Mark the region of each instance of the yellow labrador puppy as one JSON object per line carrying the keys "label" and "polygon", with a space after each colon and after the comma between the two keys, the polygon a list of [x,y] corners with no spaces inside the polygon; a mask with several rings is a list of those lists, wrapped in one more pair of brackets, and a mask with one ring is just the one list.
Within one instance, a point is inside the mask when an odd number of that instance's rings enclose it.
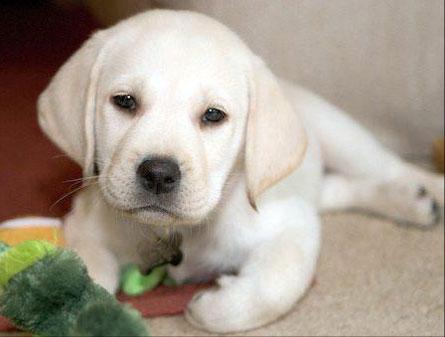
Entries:
{"label": "yellow labrador puppy", "polygon": [[382,147],[364,130],[340,111],[317,96],[276,78],[262,61],[229,29],[207,17],[196,13],[157,10],[140,14],[93,35],[61,68],[38,100],[39,122],[44,131],[57,145],[82,166],[87,187],[76,197],[72,211],[65,220],[67,242],[84,259],[93,278],[112,293],[118,288],[118,266],[131,261],[147,268],[147,257],[140,253],[148,246],[157,244],[153,238],[169,229],[182,234],[182,262],[168,271],[177,282],[201,281],[216,277],[219,287],[197,294],[189,304],[186,317],[193,324],[208,331],[229,332],[251,329],[270,322],[287,312],[305,292],[313,279],[320,243],[319,210],[360,207],[398,220],[429,227],[438,221],[439,205],[443,200],[443,179],[409,165]]}

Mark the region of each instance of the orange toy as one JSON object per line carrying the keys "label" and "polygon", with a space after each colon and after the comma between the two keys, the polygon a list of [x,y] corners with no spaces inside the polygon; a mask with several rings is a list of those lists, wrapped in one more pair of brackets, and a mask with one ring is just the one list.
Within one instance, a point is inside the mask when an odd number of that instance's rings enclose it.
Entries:
{"label": "orange toy", "polygon": [[62,247],[64,244],[61,221],[53,218],[31,217],[25,217],[6,221],[0,224],[0,240],[12,246],[14,246],[21,242],[28,240],[45,240]]}

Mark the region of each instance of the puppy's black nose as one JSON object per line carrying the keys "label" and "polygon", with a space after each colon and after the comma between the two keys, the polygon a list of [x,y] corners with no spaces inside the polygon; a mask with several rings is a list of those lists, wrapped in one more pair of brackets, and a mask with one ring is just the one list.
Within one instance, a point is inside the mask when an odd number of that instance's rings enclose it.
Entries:
{"label": "puppy's black nose", "polygon": [[140,178],[142,186],[147,190],[156,194],[167,193],[171,192],[175,187],[179,185],[181,174],[179,166],[174,160],[167,158],[151,158],[143,161],[139,166],[137,170],[137,173]]}

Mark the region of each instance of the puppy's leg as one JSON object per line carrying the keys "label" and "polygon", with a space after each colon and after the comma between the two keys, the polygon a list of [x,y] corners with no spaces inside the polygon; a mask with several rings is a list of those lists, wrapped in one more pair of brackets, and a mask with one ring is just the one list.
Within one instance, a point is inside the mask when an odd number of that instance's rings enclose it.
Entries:
{"label": "puppy's leg", "polygon": [[428,227],[438,223],[440,219],[440,208],[438,203],[430,193],[421,185],[409,184],[403,179],[399,180],[395,179],[390,182],[376,180],[372,179],[368,180],[357,178],[353,178],[332,174],[326,176],[322,192],[321,205],[322,210],[338,210],[354,208],[357,209],[363,209],[389,218],[397,222],[405,224],[411,224],[424,227]]}
{"label": "puppy's leg", "polygon": [[364,177],[368,178],[373,177],[381,179],[399,174],[402,165],[400,159],[378,143],[371,133],[364,128],[337,107],[311,92],[286,82],[282,82],[283,88],[294,107],[302,116],[309,131],[315,135],[321,146],[324,162],[330,169],[347,176]]}
{"label": "puppy's leg", "polygon": [[117,290],[119,285],[119,281],[118,277],[119,273],[119,266],[111,252],[97,242],[86,240],[79,242],[73,242],[68,246],[75,251],[83,261],[87,268],[89,276],[93,279],[93,281],[105,288],[109,293],[114,294]]}
{"label": "puppy's leg", "polygon": [[72,211],[64,220],[64,235],[68,248],[72,249],[78,254],[85,264],[87,268],[89,276],[97,283],[106,289],[109,293],[115,293],[119,285],[119,266],[117,260],[104,244],[103,234],[100,227],[100,221],[97,212],[91,209],[94,204],[90,199],[89,192],[82,192],[75,198]]}
{"label": "puppy's leg", "polygon": [[306,230],[298,230],[292,229],[286,230],[255,247],[237,275],[224,275],[217,280],[218,287],[198,293],[191,301],[186,312],[186,319],[191,323],[201,329],[214,332],[225,333],[252,329],[270,323],[289,311],[310,285],[313,280],[319,245],[318,220],[315,213],[304,218],[307,223]]}
{"label": "puppy's leg", "polygon": [[402,220],[417,223],[425,226],[434,223],[438,213],[438,205],[443,206],[444,200],[444,177],[425,170],[408,163],[384,147],[374,138],[372,134],[340,110],[317,97],[308,96],[308,108],[310,113],[306,114],[310,125],[320,142],[324,159],[328,168],[337,174],[326,178],[321,205],[323,209],[334,209],[354,207],[360,207]]}

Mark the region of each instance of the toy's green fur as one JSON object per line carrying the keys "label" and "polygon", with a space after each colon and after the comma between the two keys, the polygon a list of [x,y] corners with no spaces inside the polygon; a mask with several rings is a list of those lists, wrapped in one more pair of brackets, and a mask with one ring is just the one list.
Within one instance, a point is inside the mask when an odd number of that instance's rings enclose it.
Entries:
{"label": "toy's green fur", "polygon": [[[72,251],[54,248],[53,250],[47,250],[47,254],[34,263],[14,275],[10,274],[9,280],[4,284],[3,291],[0,295],[0,312],[11,320],[14,324],[23,329],[42,336],[146,336],[148,333],[138,312],[117,302],[115,298],[90,279],[85,266],[77,255]],[[0,257],[0,268],[3,267],[3,258],[11,251],[17,250],[18,246],[5,252]],[[19,266],[24,266],[20,260],[16,260]],[[21,259],[22,254],[13,255]],[[31,261],[25,253],[26,261]],[[48,247],[46,243],[41,247]],[[40,254],[40,250],[34,250]]]}
{"label": "toy's green fur", "polygon": [[101,302],[95,302],[82,311],[70,333],[71,336],[146,336],[147,332],[141,324],[139,312],[128,308],[124,311],[122,305],[116,302],[103,301]]}
{"label": "toy's green fur", "polygon": [[26,241],[16,246],[4,251],[0,258],[0,288],[7,284],[7,283],[11,277],[25,269],[43,257],[55,250],[55,247],[49,243],[44,241]]}

